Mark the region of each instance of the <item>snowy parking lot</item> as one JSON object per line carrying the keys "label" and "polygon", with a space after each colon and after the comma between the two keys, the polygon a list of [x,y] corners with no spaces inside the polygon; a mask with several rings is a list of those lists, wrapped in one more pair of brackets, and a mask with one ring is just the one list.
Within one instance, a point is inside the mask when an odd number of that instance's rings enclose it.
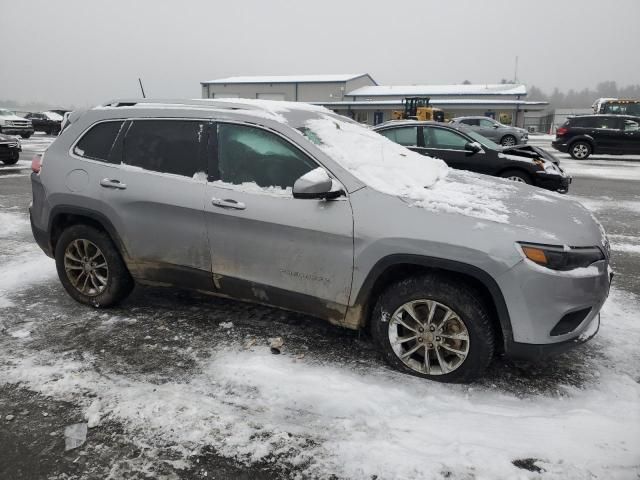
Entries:
{"label": "snowy parking lot", "polygon": [[[610,236],[616,278],[603,312],[600,333],[590,342],[570,352],[534,365],[495,359],[486,378],[472,385],[448,385],[425,381],[396,372],[384,363],[366,336],[337,328],[303,315],[182,291],[140,288],[118,308],[96,311],[72,301],[57,280],[54,262],[42,253],[31,236],[27,211],[31,193],[28,174],[30,156],[45,149],[51,138],[39,134],[23,142],[23,157],[15,167],[0,167],[0,478],[93,479],[193,478],[508,479],[637,479],[640,475],[640,192],[640,157],[599,157],[579,162],[559,153],[563,167],[574,177],[570,192],[601,220]],[[65,452],[65,428],[80,423],[89,426],[84,445]],[[278,336],[285,342],[280,355],[271,354],[268,342]],[[549,148],[549,136],[531,137],[531,143]]]}

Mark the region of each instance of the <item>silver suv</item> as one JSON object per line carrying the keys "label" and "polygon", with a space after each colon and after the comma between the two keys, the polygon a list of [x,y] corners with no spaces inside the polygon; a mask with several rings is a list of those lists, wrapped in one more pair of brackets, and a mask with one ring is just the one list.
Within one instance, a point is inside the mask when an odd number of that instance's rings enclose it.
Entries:
{"label": "silver suv", "polygon": [[118,101],[70,116],[70,124],[33,166],[31,220],[34,237],[46,254],[55,258],[61,284],[75,300],[96,307],[108,307],[126,298],[135,283],[190,288],[309,314],[350,329],[368,329],[389,363],[406,372],[439,381],[464,382],[478,377],[497,353],[532,359],[579,344],[595,334],[610,282],[608,246],[603,229],[581,204],[525,185],[449,169],[443,162],[419,155],[327,109],[298,103],[231,100],[157,101]]}
{"label": "silver suv", "polygon": [[458,117],[451,120],[452,123],[460,124],[470,129],[491,140],[504,146],[510,146],[522,144],[526,144],[528,140],[528,134],[526,130],[521,128],[505,125],[489,117],[477,116],[471,116],[467,117]]}

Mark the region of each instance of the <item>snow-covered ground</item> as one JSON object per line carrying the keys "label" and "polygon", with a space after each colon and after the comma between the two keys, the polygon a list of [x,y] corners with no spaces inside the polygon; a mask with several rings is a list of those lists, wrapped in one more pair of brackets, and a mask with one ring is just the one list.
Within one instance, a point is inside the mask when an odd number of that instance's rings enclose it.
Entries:
{"label": "snow-covered ground", "polygon": [[[168,464],[176,473],[190,467],[203,452],[212,451],[241,464],[262,465],[293,478],[408,479],[424,478],[481,479],[638,479],[640,469],[640,298],[616,282],[602,313],[601,331],[591,342],[571,352],[538,364],[518,364],[496,360],[485,379],[471,386],[445,385],[413,378],[391,370],[375,354],[368,342],[303,316],[245,304],[171,292],[138,291],[124,306],[103,312],[73,303],[57,281],[54,262],[45,256],[32,241],[25,209],[3,195],[4,176],[0,176],[0,385],[17,384],[55,400],[79,406],[93,430],[116,423],[139,452],[137,470],[158,478]],[[632,221],[624,232],[610,235],[614,258],[633,259],[640,255],[640,227],[634,223],[640,211],[640,194],[621,200],[605,192],[594,192],[590,197],[577,197],[597,215],[619,210]],[[267,338],[282,335],[285,343],[282,355],[271,355]],[[123,478],[118,467],[124,461],[114,457],[111,478]],[[5,412],[0,410],[0,427],[8,425]]]}

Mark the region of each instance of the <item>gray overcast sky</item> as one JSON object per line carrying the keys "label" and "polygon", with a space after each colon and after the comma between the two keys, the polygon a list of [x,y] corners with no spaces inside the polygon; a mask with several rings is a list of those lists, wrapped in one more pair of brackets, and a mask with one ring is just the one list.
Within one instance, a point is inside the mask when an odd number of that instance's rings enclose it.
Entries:
{"label": "gray overcast sky", "polygon": [[85,106],[118,97],[139,96],[137,77],[142,77],[148,97],[200,97],[200,81],[232,75],[339,73],[369,72],[379,84],[459,83],[466,79],[476,83],[493,83],[513,77],[515,55],[519,56],[518,80],[547,90],[592,87],[602,80],[616,80],[619,85],[640,84],[640,33],[637,26],[640,15],[640,0],[439,0],[339,0],[308,1],[264,0],[161,0],[57,1],[43,0],[2,1],[0,28],[2,63],[0,69],[0,99],[45,102],[51,104]]}

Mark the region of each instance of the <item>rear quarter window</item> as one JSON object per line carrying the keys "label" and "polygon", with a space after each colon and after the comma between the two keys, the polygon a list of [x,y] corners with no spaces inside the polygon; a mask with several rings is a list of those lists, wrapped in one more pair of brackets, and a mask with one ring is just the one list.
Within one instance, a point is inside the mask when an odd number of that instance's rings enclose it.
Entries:
{"label": "rear quarter window", "polygon": [[87,131],[76,144],[73,150],[74,154],[84,158],[111,163],[120,163],[112,158],[111,153],[113,146],[124,121],[108,121],[96,124]]}

